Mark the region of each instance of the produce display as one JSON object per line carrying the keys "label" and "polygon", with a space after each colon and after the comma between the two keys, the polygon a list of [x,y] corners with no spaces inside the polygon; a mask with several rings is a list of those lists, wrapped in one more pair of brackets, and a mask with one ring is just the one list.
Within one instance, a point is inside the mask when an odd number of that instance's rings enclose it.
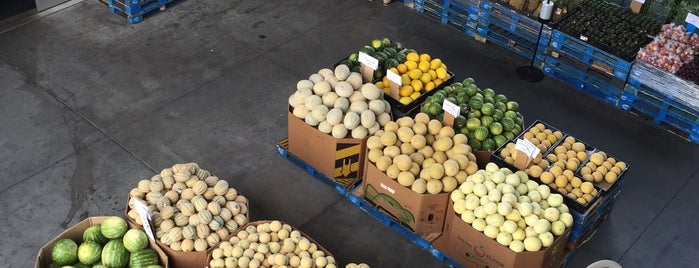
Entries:
{"label": "produce display", "polygon": [[568,170],[572,172],[577,172],[582,163],[586,161],[594,148],[591,147],[577,140],[571,136],[567,136],[564,141],[554,148],[553,152],[546,155],[546,159],[555,166],[557,166],[563,170]]}
{"label": "produce display", "polygon": [[573,218],[563,200],[563,196],[551,192],[548,186],[539,184],[531,179],[522,171],[513,172],[506,168],[499,168],[495,163],[488,163],[485,169],[468,176],[466,181],[450,194],[454,211],[465,222],[488,237],[509,248],[515,252],[532,251],[538,251],[551,245],[555,239],[565,233],[566,229],[573,224]]}
{"label": "produce display", "polygon": [[473,174],[477,171],[476,157],[471,151],[466,135],[455,133],[454,129],[448,126],[443,126],[441,122],[435,119],[430,120],[427,114],[419,113],[414,118],[406,117],[400,118],[396,121],[390,121],[378,132],[367,139],[368,159],[380,170],[385,172],[388,177],[420,194],[437,194],[454,190],[458,184],[466,180],[467,176]]}
{"label": "produce display", "polygon": [[350,263],[346,265],[345,268],[369,268],[370,266],[364,263],[358,263],[360,264],[354,263]]}
{"label": "produce display", "polygon": [[547,171],[542,172],[539,178],[542,183],[546,184],[553,189],[555,189],[560,193],[565,195],[583,205],[585,205],[594,200],[598,193],[598,191],[591,182],[583,180],[574,174],[574,172],[568,169],[564,169],[557,165],[554,165]]}
{"label": "produce display", "polygon": [[586,37],[588,42],[599,44],[612,48],[615,51],[607,51],[623,58],[630,58],[637,53],[639,48],[647,44],[660,30],[660,23],[649,18],[634,13],[627,7],[622,7],[608,3],[602,0],[585,0],[580,3],[581,9],[559,22],[559,28],[566,30],[575,36],[579,35]]}
{"label": "produce display", "polygon": [[[417,99],[422,95],[431,91],[451,77],[447,70],[447,66],[438,58],[433,59],[430,55],[425,53],[421,54],[413,51],[407,53],[406,60],[394,67],[390,67],[389,70],[401,76],[401,83],[399,91],[399,102],[406,105]],[[390,95],[390,83],[386,75],[381,81],[376,82],[376,86],[384,91],[385,95]]]}
{"label": "produce display", "polygon": [[[661,32],[654,38],[652,42],[643,47],[637,54],[637,58],[650,64],[660,69],[673,73],[678,73],[681,69],[684,76],[678,74],[678,76],[685,78],[691,78],[686,80],[694,81],[692,75],[696,77],[699,69],[693,68],[685,68],[683,71],[683,66],[691,62],[699,52],[699,37],[695,34],[687,32],[683,25],[666,24],[662,26]],[[696,64],[691,65],[696,67]]]}
{"label": "produce display", "polygon": [[590,155],[590,161],[588,162],[581,168],[579,172],[584,180],[588,182],[593,182],[597,184],[605,182],[608,184],[614,183],[627,168],[626,162],[616,160],[615,158],[607,156],[606,152],[600,151],[596,151]]}
{"label": "produce display", "polygon": [[509,100],[502,94],[497,94],[491,88],[479,89],[472,78],[467,78],[461,82],[457,82],[445,87],[426,99],[421,111],[429,115],[431,119],[442,120],[444,112],[442,108],[444,100],[448,100],[461,108],[459,117],[455,118],[454,127],[458,132],[467,136],[472,149],[477,150],[492,151],[518,135],[522,132],[523,117],[519,111],[519,103]]}
{"label": "produce display", "polygon": [[[380,62],[378,68],[374,73],[374,79],[383,79],[388,69],[396,67],[401,63],[405,62],[407,55],[411,50],[403,48],[400,43],[394,42],[387,38],[373,39],[369,44],[362,47],[360,51],[369,55],[375,58]],[[360,64],[358,60],[358,53],[351,53],[347,59],[341,61],[340,64],[348,65],[350,71],[360,73]]]}
{"label": "produce display", "polygon": [[149,208],[156,238],[172,250],[185,252],[204,251],[216,245],[231,233],[248,222],[248,202],[246,197],[239,194],[235,188],[229,186],[228,182],[213,175],[208,171],[199,167],[195,162],[185,164],[176,164],[169,168],[164,169],[158,174],[149,179],[145,179],[138,182],[138,186],[130,191],[128,217],[139,225],[143,224],[135,208],[136,199],[145,201]]}
{"label": "produce display", "polygon": [[137,229],[129,229],[126,221],[120,217],[113,216],[106,218],[101,224],[89,226],[83,233],[83,237],[82,241],[75,241],[71,239],[60,239],[51,249],[51,258],[53,262],[50,267],[121,267],[144,267],[155,268],[160,267],[159,262],[158,255],[153,249],[149,248],[149,244],[147,236],[144,231]]}
{"label": "produce display", "polygon": [[226,241],[222,242],[212,250],[209,264],[210,268],[249,267],[301,267],[305,268],[320,267],[333,268],[337,267],[334,257],[299,231],[287,224],[276,221],[264,221],[251,223],[245,226]]}
{"label": "produce display", "polygon": [[357,139],[363,139],[381,129],[391,118],[391,105],[383,99],[383,92],[372,83],[363,84],[361,74],[350,71],[348,66],[342,64],[335,67],[334,71],[329,69],[322,69],[305,80],[300,80],[297,84],[297,89],[289,98],[288,103],[293,109],[293,115],[310,125],[316,127],[322,132],[331,135],[336,138],[342,138],[351,137]]}
{"label": "produce display", "polygon": [[[534,124],[524,132],[521,137],[522,138],[527,140],[539,148],[540,151],[534,159],[530,163],[524,171],[531,177],[538,178],[542,172],[550,166],[549,160],[543,159],[543,155],[548,152],[549,148],[556,143],[563,137],[563,133],[557,130],[551,129],[542,123],[539,122]],[[504,148],[499,151],[499,156],[503,158],[504,162],[508,164],[513,165],[518,152],[515,148],[515,142],[508,142]]]}

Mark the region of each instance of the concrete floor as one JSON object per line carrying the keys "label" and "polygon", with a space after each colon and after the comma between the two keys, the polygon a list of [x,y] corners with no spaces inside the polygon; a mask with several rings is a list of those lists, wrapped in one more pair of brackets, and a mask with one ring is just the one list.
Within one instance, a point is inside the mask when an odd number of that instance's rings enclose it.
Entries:
{"label": "concrete floor", "polygon": [[274,143],[286,136],[286,100],[298,80],[332,64],[374,38],[386,36],[443,59],[459,80],[472,76],[480,86],[493,88],[520,102],[527,124],[539,118],[631,164],[625,185],[610,219],[602,224],[597,235],[577,252],[569,267],[581,267],[600,259],[614,259],[626,267],[695,267],[699,262],[696,221],[699,217],[694,195],[699,189],[699,147],[551,79],[535,84],[523,84],[514,76],[514,69],[528,61],[492,44],[482,44],[465,35],[428,20],[399,3],[384,7],[380,1],[253,1],[231,0],[187,1],[131,26],[96,0],[88,0],[0,35],[0,169],[5,173],[0,179],[0,234],[2,267],[31,267],[38,248],[66,228],[91,215],[122,215],[126,194],[139,180],[177,162],[196,162],[224,178],[251,200],[251,219],[280,219],[300,228],[335,254],[340,263],[365,262],[375,267],[438,267],[442,264],[398,234],[373,219],[309,175],[275,153]]}

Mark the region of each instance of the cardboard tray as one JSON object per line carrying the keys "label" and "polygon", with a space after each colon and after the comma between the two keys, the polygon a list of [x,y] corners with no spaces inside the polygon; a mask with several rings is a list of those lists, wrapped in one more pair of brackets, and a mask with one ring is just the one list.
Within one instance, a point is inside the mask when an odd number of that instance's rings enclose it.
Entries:
{"label": "cardboard tray", "polygon": [[[232,233],[227,237],[220,241],[230,241],[230,239],[238,234],[241,230],[245,230],[249,226],[257,226],[265,223],[269,223],[274,220],[260,220],[258,221],[250,222],[242,226]],[[319,250],[325,253],[325,256],[333,256],[333,254],[331,253],[319,243],[311,237],[299,229],[292,226],[292,230],[299,231],[303,237],[308,239],[309,241],[317,246],[317,250]],[[209,263],[211,262],[212,258],[211,254],[214,249],[219,248],[220,242],[219,245],[207,250],[206,261],[206,265],[200,267],[209,267]],[[280,221],[283,224],[287,224],[286,222]]]}
{"label": "cardboard tray", "polygon": [[[51,249],[59,239],[66,238],[72,239],[79,245],[82,241],[82,235],[85,229],[93,225],[100,224],[108,217],[106,216],[98,216],[94,217],[90,217],[69,228],[40,248],[36,258],[34,268],[41,268],[48,267],[51,262]],[[155,251],[158,255],[160,265],[166,268],[170,267],[168,257],[160,247],[153,241],[149,240],[149,247]],[[130,228],[138,228],[138,225],[129,224]]]}
{"label": "cardboard tray", "polygon": [[503,149],[510,143],[515,143],[519,139],[523,139],[523,135],[529,130],[539,123],[544,124],[545,127],[553,131],[559,131],[563,134],[561,139],[559,139],[548,148],[546,152],[541,152],[543,160],[551,152],[565,139],[566,133],[538,119],[537,119],[525,129],[516,137],[514,139],[510,140],[492,152],[491,161],[497,164],[502,167],[502,166],[510,168],[512,170],[518,170],[514,165],[506,163],[503,158],[500,154]]}

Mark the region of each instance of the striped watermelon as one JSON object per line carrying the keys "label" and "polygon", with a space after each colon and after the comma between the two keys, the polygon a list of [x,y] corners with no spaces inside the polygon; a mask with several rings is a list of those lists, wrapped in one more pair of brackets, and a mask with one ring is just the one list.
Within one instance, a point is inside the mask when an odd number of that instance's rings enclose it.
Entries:
{"label": "striped watermelon", "polygon": [[129,267],[134,268],[148,267],[150,265],[158,265],[158,256],[155,251],[149,248],[145,248],[135,252],[131,253],[129,260]]}
{"label": "striped watermelon", "polygon": [[108,242],[103,248],[101,257],[103,265],[109,268],[117,268],[126,267],[129,262],[129,253],[124,246],[121,239],[115,239]]}
{"label": "striped watermelon", "polygon": [[125,248],[132,253],[138,251],[147,247],[148,245],[148,239],[144,231],[137,229],[129,229],[124,235],[122,240]]}
{"label": "striped watermelon", "polygon": [[98,225],[93,225],[87,228],[83,233],[83,241],[92,241],[96,242],[100,245],[102,246],[106,244],[109,240],[102,234],[100,224],[96,224]]}

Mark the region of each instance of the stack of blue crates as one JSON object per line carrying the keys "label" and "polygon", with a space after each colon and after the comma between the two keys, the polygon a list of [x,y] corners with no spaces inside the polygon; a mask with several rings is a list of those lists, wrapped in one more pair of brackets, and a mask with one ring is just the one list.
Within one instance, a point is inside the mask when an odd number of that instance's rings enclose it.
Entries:
{"label": "stack of blue crates", "polygon": [[[486,39],[517,54],[530,59],[534,57],[535,50],[537,54],[535,65],[540,66],[544,58],[545,52],[548,47],[552,29],[549,25],[544,25],[531,15],[514,10],[509,7],[499,3],[483,0],[480,5],[480,14],[477,34]],[[541,38],[538,37],[541,30]],[[537,38],[539,40],[537,49]]]}
{"label": "stack of blue crates", "polygon": [[437,22],[451,27],[470,36],[474,34],[477,28],[478,24],[479,11],[478,6],[480,0],[416,0],[410,3],[405,3],[412,5],[414,10]]}
{"label": "stack of blue crates", "polygon": [[109,8],[110,12],[126,17],[127,21],[133,24],[141,22],[146,14],[159,9],[162,10],[165,8],[165,5],[175,0],[108,0]]}

